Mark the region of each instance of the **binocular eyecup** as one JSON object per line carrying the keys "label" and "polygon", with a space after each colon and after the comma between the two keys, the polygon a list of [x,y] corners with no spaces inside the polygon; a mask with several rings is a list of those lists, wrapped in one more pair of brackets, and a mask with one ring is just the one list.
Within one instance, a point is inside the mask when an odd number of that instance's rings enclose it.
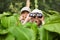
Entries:
{"label": "binocular eyecup", "polygon": [[35,18],[35,17],[42,18],[44,16],[40,13],[30,13],[29,16]]}

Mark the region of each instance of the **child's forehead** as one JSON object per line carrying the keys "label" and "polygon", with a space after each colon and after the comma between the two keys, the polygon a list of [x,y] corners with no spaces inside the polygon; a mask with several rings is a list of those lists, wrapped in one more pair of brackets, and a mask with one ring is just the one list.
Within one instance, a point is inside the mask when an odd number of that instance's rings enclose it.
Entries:
{"label": "child's forehead", "polygon": [[28,12],[24,12],[22,13],[21,14],[21,15],[28,14]]}
{"label": "child's forehead", "polygon": [[27,11],[23,11],[20,13],[30,13]]}
{"label": "child's forehead", "polygon": [[25,13],[21,13],[21,15],[27,15],[29,13],[27,12],[23,12]]}
{"label": "child's forehead", "polygon": [[22,14],[19,16],[27,16],[29,14]]}

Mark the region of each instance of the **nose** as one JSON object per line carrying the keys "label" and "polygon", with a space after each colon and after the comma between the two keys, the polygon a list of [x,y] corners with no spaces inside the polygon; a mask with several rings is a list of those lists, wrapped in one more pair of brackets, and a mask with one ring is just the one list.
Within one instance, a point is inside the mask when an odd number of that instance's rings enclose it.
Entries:
{"label": "nose", "polygon": [[35,21],[35,22],[38,26],[42,24],[41,20],[40,20],[36,18]]}
{"label": "nose", "polygon": [[21,17],[20,20],[25,20],[26,19],[25,15],[24,17]]}
{"label": "nose", "polygon": [[35,21],[37,24],[39,20],[36,18]]}

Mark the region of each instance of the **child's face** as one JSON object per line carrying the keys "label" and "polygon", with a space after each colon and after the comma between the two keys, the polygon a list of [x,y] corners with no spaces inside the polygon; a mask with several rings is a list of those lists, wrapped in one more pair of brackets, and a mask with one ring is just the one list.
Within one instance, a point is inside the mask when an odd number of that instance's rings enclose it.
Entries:
{"label": "child's face", "polygon": [[29,13],[27,12],[22,12],[19,19],[22,23],[24,22],[26,18]]}
{"label": "child's face", "polygon": [[35,17],[35,18],[32,17],[31,21],[34,22],[39,26],[43,23],[41,22],[45,20],[43,20],[44,18],[43,17],[41,18]]}

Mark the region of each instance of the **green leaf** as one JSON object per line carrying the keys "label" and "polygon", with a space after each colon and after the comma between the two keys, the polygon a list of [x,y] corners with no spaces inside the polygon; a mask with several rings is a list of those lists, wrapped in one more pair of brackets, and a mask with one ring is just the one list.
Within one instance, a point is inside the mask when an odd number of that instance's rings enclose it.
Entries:
{"label": "green leaf", "polygon": [[[45,30],[43,27],[39,28],[39,36],[40,36],[40,40],[53,40],[54,34],[53,33],[51,34],[48,30]],[[52,34],[53,34],[53,35]]]}
{"label": "green leaf", "polygon": [[17,24],[17,19],[13,16],[12,16],[8,18],[8,20],[9,18],[8,23],[9,21],[8,26],[12,27],[10,26],[16,26]]}
{"label": "green leaf", "polygon": [[45,22],[47,23],[44,23],[48,25],[50,23],[55,23],[60,22],[60,15],[52,15],[49,17],[45,18]]}
{"label": "green leaf", "polygon": [[4,29],[6,30],[1,30],[0,28],[0,34],[7,34],[8,32],[8,30]]}
{"label": "green leaf", "polygon": [[35,24],[37,23],[33,23],[29,22],[27,23],[23,26],[33,30],[35,34],[35,40],[37,39],[38,29],[37,25]]}
{"label": "green leaf", "polygon": [[56,32],[60,34],[60,30],[59,32],[60,28],[60,15],[52,15],[52,16],[47,18],[46,21],[45,25],[41,26],[43,27],[47,30],[52,32]]}
{"label": "green leaf", "polygon": [[5,28],[11,27],[12,26],[16,26],[17,21],[15,17],[13,16],[9,16],[11,17],[2,17],[1,21],[1,25]]}
{"label": "green leaf", "polygon": [[15,40],[15,37],[13,35],[9,34],[8,35],[5,40]]}
{"label": "green leaf", "polygon": [[11,15],[11,13],[9,12],[3,12],[3,15]]}
{"label": "green leaf", "polygon": [[0,26],[1,30],[0,28],[0,34],[4,34],[8,33],[8,31],[9,27],[13,27],[17,25],[17,23],[16,25],[17,21],[15,17],[13,16],[7,17],[5,16],[1,18],[1,22]]}
{"label": "green leaf", "polygon": [[0,14],[0,19],[5,15],[1,14]]}
{"label": "green leaf", "polygon": [[[46,18],[45,20],[45,24],[41,26],[40,30],[39,28],[40,40],[53,40],[53,39],[57,34],[54,33],[53,32],[59,33],[60,35],[60,15],[51,15],[51,16]],[[52,34],[50,33],[51,32],[52,32]]]}
{"label": "green leaf", "polygon": [[22,28],[17,27],[10,29],[10,33],[14,35],[15,36],[17,40],[35,40],[35,32],[34,34],[33,30],[25,28]]}
{"label": "green leaf", "polygon": [[60,23],[54,23],[52,24],[44,25],[44,28],[49,31],[54,32],[56,32],[60,34]]}

